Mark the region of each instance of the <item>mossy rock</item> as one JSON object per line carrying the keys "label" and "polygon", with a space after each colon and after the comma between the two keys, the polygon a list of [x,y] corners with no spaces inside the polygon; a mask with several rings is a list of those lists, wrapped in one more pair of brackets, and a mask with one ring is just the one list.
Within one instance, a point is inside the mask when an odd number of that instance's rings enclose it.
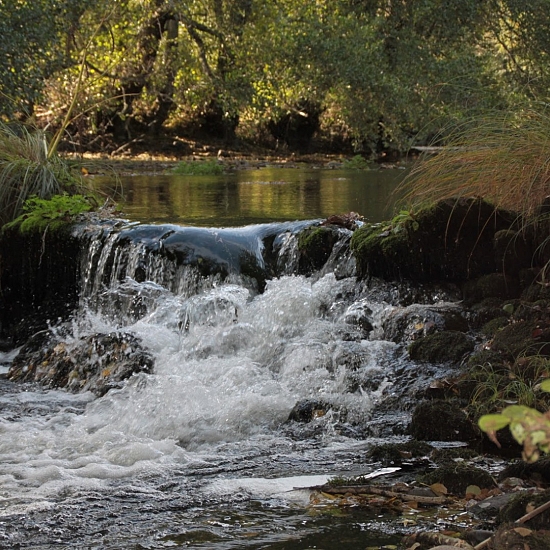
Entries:
{"label": "mossy rock", "polygon": [[409,429],[410,434],[414,439],[426,441],[472,441],[480,438],[480,430],[469,419],[456,400],[444,400],[437,399],[429,401],[424,401],[417,405],[413,412]]}
{"label": "mossy rock", "polygon": [[510,229],[506,229],[495,232],[494,241],[495,268],[510,277],[517,278],[521,270],[530,266],[533,260],[535,250],[532,240],[525,233]]}
{"label": "mossy rock", "polygon": [[522,320],[504,327],[494,335],[491,347],[492,349],[501,353],[506,357],[513,360],[517,359],[521,355],[539,355],[550,356],[550,327],[541,324],[536,320]]}
{"label": "mossy rock", "polygon": [[456,464],[456,459],[469,460],[479,456],[479,453],[468,447],[453,447],[451,448],[437,448],[433,450],[430,456],[432,461],[439,465],[448,464]]}
{"label": "mossy rock", "polygon": [[511,277],[502,273],[491,273],[482,276],[474,280],[468,281],[463,288],[463,296],[466,303],[471,304],[478,303],[487,298],[497,298],[501,300],[517,298],[520,293],[519,280]]}
{"label": "mossy rock", "polygon": [[436,468],[417,478],[418,482],[428,485],[439,483],[443,484],[450,493],[460,497],[464,496],[468,486],[475,485],[483,489],[485,488],[490,489],[496,486],[495,480],[489,473],[479,468],[464,463],[445,464]]}
{"label": "mossy rock", "polygon": [[297,403],[293,408],[289,414],[288,421],[291,421],[303,423],[308,423],[317,418],[324,416],[332,407],[332,405],[324,401],[306,399]]}
{"label": "mossy rock", "polygon": [[515,461],[507,465],[499,474],[499,480],[503,480],[512,477],[518,478],[539,484],[539,485],[544,484],[548,486],[550,483],[550,457],[546,456],[533,463],[527,463],[522,460]]}
{"label": "mossy rock", "polygon": [[547,526],[542,527],[538,530],[532,528],[532,523],[531,521],[526,524],[527,529],[522,530],[516,525],[511,524],[502,525],[494,534],[491,539],[490,543],[486,546],[487,550],[548,550],[550,547],[550,531],[547,530]]}
{"label": "mossy rock", "polygon": [[510,322],[508,317],[502,316],[491,320],[483,325],[480,330],[481,334],[489,338],[491,338],[500,330],[509,325]]}
{"label": "mossy rock", "polygon": [[378,445],[372,448],[367,454],[367,458],[373,461],[381,462],[384,466],[399,464],[415,458],[420,458],[429,455],[434,447],[423,441],[412,440],[404,443]]}
{"label": "mossy rock", "polygon": [[432,282],[441,281],[462,282],[486,274],[495,272],[493,238],[496,231],[509,228],[514,223],[514,216],[498,209],[479,199],[442,200],[435,205],[404,217],[399,216],[388,223],[370,227],[366,226],[355,231],[350,244],[357,262],[358,275],[363,278],[374,276],[392,280],[399,279],[408,279],[419,282]]}
{"label": "mossy rock", "polygon": [[[496,518],[497,525],[512,523],[527,513],[527,506],[535,508],[549,501],[550,499],[550,490],[538,493],[526,492],[520,493],[501,509]],[[547,529],[550,524],[550,510],[545,510],[530,520],[528,526],[532,529]]]}
{"label": "mossy rock", "polygon": [[300,253],[299,264],[299,271],[303,274],[309,274],[322,268],[330,256],[332,249],[338,238],[337,230],[333,228],[325,226],[310,226],[299,233],[298,238],[298,249]]}
{"label": "mossy rock", "polygon": [[442,331],[417,339],[410,344],[408,350],[411,359],[418,361],[435,363],[453,361],[459,362],[464,355],[473,351],[474,347],[474,343],[468,336],[461,332],[455,331]]}

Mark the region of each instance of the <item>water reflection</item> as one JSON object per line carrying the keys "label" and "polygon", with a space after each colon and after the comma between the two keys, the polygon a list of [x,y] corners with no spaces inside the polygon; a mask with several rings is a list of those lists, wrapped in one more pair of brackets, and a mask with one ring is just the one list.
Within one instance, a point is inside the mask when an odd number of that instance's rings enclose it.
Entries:
{"label": "water reflection", "polygon": [[[333,214],[355,211],[374,223],[391,215],[392,193],[405,174],[406,170],[381,170],[359,171],[308,169],[261,168],[217,176],[197,176],[151,175],[123,177],[121,181],[124,195],[121,205],[123,216],[131,220],[152,223],[172,223],[200,226],[233,226],[280,221],[325,218]],[[105,179],[97,181],[100,188],[107,188],[112,183]]]}

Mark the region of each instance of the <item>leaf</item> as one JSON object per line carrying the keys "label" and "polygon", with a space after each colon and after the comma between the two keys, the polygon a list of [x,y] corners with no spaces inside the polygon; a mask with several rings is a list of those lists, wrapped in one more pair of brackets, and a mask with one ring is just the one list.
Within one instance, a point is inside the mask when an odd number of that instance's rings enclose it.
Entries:
{"label": "leaf", "polygon": [[465,493],[468,494],[470,494],[476,496],[480,494],[481,492],[481,490],[479,486],[475,485],[469,485],[466,489]]}
{"label": "leaf", "polygon": [[512,530],[521,536],[523,537],[531,535],[533,531],[530,529],[523,527],[517,527]]}
{"label": "leaf", "polygon": [[518,421],[520,422],[534,413],[541,415],[538,411],[533,410],[526,406],[518,405],[512,405],[507,407],[503,410],[501,414],[506,417],[511,421]]}
{"label": "leaf", "polygon": [[507,304],[505,304],[502,308],[506,314],[512,315],[514,311],[514,305],[509,303]]}
{"label": "leaf", "polygon": [[444,484],[440,483],[435,483],[431,485],[430,484],[430,489],[438,496],[448,495],[448,490]]}
{"label": "leaf", "polygon": [[507,426],[510,422],[510,418],[501,414],[487,414],[489,415],[484,415],[479,419],[478,424],[482,431],[489,433],[490,432],[495,432]]}
{"label": "leaf", "polygon": [[541,390],[550,393],[550,379],[546,379],[548,380],[544,380],[540,385]]}

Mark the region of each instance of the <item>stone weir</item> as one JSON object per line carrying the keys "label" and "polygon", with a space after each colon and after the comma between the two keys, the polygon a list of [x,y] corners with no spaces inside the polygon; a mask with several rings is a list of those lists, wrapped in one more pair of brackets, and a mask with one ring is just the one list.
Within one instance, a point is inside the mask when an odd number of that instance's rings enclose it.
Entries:
{"label": "stone weir", "polygon": [[121,220],[89,218],[56,231],[22,233],[15,229],[4,230],[0,239],[0,337],[2,347],[6,349],[19,345],[36,332],[71,317],[80,300],[85,299],[91,303],[106,290],[126,281],[151,282],[179,295],[192,295],[219,282],[234,278],[256,292],[262,292],[268,278],[296,273],[309,274],[323,266],[339,241],[349,242],[351,230],[336,226],[321,226],[319,220],[266,224],[224,229],[189,227],[170,225],[144,225]]}

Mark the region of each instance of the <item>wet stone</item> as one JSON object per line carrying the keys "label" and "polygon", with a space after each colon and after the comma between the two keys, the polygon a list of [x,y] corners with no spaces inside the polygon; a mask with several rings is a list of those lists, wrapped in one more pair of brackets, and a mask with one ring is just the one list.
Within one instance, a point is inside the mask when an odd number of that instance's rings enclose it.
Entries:
{"label": "wet stone", "polygon": [[20,382],[36,382],[48,388],[64,388],[73,392],[90,391],[98,395],[104,395],[109,389],[121,387],[124,381],[134,374],[140,372],[151,373],[154,365],[152,357],[143,347],[139,338],[132,334],[115,332],[104,334],[94,334],[76,341],[60,339],[50,331],[43,331],[34,336],[14,359],[8,374],[10,380]]}

